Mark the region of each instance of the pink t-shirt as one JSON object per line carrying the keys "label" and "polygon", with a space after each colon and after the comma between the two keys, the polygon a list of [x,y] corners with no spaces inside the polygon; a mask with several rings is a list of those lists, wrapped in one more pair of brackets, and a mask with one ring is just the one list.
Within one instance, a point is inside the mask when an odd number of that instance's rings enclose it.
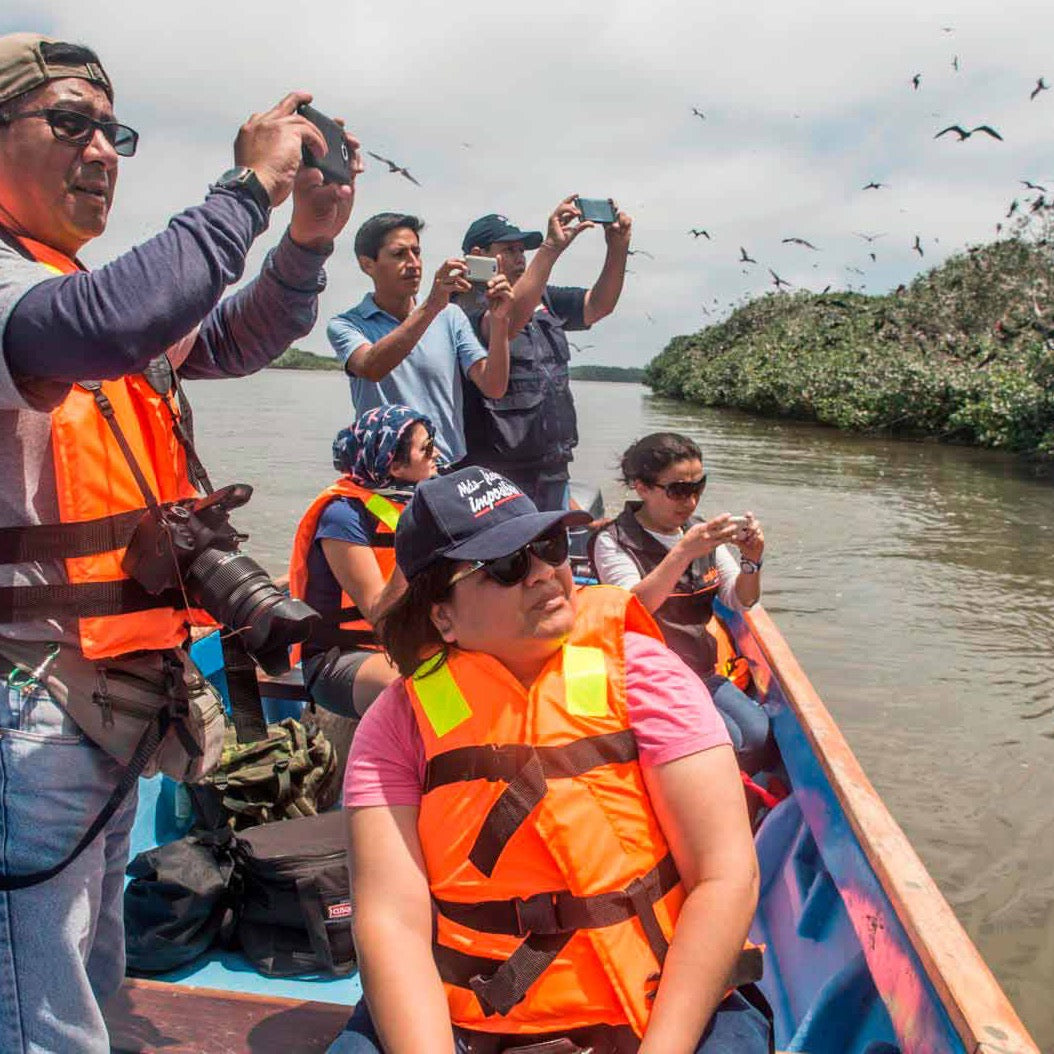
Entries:
{"label": "pink t-shirt", "polygon": [[[658,641],[646,635],[628,632],[625,637],[627,704],[630,725],[636,737],[640,763],[651,767],[731,742],[724,723],[704,685],[679,657]],[[426,769],[424,748],[403,683],[399,680],[387,688],[370,707],[356,731],[345,776],[344,801],[345,807],[419,805]]]}

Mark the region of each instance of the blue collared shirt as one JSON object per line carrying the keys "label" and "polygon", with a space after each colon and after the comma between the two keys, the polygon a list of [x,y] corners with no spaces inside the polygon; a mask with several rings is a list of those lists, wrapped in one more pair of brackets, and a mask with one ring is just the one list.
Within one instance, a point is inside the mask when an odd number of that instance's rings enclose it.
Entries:
{"label": "blue collared shirt", "polygon": [[[436,443],[441,454],[452,463],[461,460],[466,452],[463,425],[463,389],[470,367],[487,356],[462,309],[451,304],[438,314],[408,356],[381,381],[374,382],[349,374],[352,401],[357,415],[378,406],[402,404],[428,415],[436,427]],[[345,364],[352,353],[365,343],[375,344],[402,323],[377,306],[370,292],[358,305],[332,318],[327,327],[327,335],[337,357]]]}

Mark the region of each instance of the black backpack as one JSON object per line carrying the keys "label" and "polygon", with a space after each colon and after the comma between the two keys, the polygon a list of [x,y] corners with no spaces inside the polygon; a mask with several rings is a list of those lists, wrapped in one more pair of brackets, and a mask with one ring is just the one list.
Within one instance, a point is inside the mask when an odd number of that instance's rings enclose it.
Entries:
{"label": "black backpack", "polygon": [[280,977],[308,973],[348,974],[356,961],[351,930],[351,906],[347,856],[346,813],[339,811],[263,825],[239,833],[236,837],[235,855],[241,888],[237,928],[237,937],[246,956],[264,975]]}

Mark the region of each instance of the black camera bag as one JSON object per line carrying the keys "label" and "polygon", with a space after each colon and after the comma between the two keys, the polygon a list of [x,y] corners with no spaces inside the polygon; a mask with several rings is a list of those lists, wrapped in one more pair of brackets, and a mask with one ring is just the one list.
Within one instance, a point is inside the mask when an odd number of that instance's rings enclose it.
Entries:
{"label": "black camera bag", "polygon": [[347,867],[346,813],[338,811],[261,825],[241,831],[235,837],[235,856],[242,888],[237,933],[244,955],[265,975],[279,977],[310,973],[346,974],[353,968],[355,960],[351,928],[350,882]]}

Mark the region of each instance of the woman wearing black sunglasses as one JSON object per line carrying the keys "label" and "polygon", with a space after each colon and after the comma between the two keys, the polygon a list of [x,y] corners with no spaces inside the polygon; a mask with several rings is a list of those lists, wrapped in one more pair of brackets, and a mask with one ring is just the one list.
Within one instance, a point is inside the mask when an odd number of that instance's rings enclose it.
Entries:
{"label": "woman wearing black sunglasses", "polygon": [[760,1054],[771,1050],[771,1031],[756,987],[761,952],[743,946],[757,898],[757,865],[733,753],[724,725],[698,679],[662,644],[656,625],[629,592],[600,586],[577,589],[572,580],[565,529],[589,520],[585,512],[539,512],[517,487],[495,472],[471,467],[420,483],[396,530],[396,557],[409,585],[380,623],[381,638],[403,677],[381,694],[359,726],[346,774],[355,937],[365,995],[330,1054],[394,1054],[453,1050],[461,1054],[550,1051],[602,1054]]}
{"label": "woman wearing black sunglasses", "polygon": [[400,513],[417,483],[437,473],[433,423],[424,415],[403,405],[389,405],[364,412],[353,425],[340,431],[333,442],[333,464],[342,474],[313,501],[298,524],[291,555],[289,575],[291,596],[303,599],[322,615],[322,623],[298,651],[305,682],[319,707],[318,722],[333,743],[342,768],[359,717],[398,674],[381,649],[373,629],[385,607],[405,589],[405,581],[394,565],[393,538]]}
{"label": "woman wearing black sunglasses", "polygon": [[[774,761],[769,719],[765,711],[726,677],[716,672],[717,644],[706,628],[712,616],[715,596],[737,611],[752,606],[760,597],[760,577],[765,541],[760,523],[751,511],[739,518],[725,512],[704,520],[695,511],[707,483],[700,450],[691,439],[676,433],[653,433],[631,445],[621,457],[622,481],[636,492],[637,499],[628,501],[619,516],[595,533],[590,542],[590,556],[598,580],[632,590],[658,621],[671,648],[702,678],[727,724],[742,770],[753,775]],[[739,548],[740,561],[727,549],[730,543]]]}

